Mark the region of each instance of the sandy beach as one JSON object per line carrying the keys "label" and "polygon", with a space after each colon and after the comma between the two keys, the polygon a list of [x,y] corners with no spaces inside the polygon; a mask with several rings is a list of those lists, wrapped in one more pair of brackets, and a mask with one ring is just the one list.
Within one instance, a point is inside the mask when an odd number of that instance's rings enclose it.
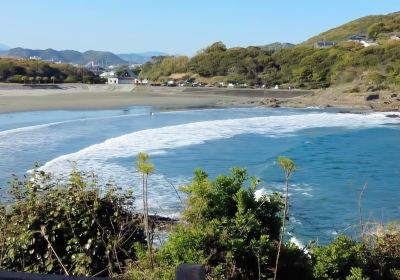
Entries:
{"label": "sandy beach", "polygon": [[[400,109],[400,100],[397,94],[389,93],[372,94],[368,93],[345,93],[332,89],[315,91],[297,90],[232,89],[208,88],[182,88],[160,87],[134,87],[130,85],[111,86],[107,85],[86,85],[78,84],[58,86],[54,89],[38,88],[33,89],[28,87],[2,84],[0,88],[0,113],[43,110],[105,109],[135,106],[152,106],[154,110],[171,110],[205,108],[246,107],[260,106],[271,107],[328,107],[370,109],[380,111],[395,111]],[[375,95],[375,99],[367,100],[369,95]]]}
{"label": "sandy beach", "polygon": [[12,87],[4,85],[0,87],[0,113],[40,110],[86,109],[96,109],[119,108],[133,106],[152,106],[156,110],[166,110],[196,108],[213,108],[253,106],[260,106],[265,99],[272,98],[291,98],[310,93],[303,91],[272,91],[237,89],[232,90],[226,89],[194,88],[143,87],[122,86],[94,85],[77,85],[63,86],[58,89],[35,89],[25,88],[21,86]]}

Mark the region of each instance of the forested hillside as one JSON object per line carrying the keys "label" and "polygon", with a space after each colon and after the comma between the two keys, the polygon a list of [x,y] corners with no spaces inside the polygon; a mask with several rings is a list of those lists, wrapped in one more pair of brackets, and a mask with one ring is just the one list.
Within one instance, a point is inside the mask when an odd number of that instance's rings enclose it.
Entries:
{"label": "forested hillside", "polygon": [[49,62],[29,60],[20,60],[5,58],[0,58],[0,82],[23,83],[27,84],[54,83],[58,83],[62,82],[69,83],[80,82],[91,83],[100,82],[99,78],[93,74],[93,73],[82,67],[78,68],[68,64],[58,64]]}
{"label": "forested hillside", "polygon": [[264,50],[258,47],[236,48],[226,48],[223,43],[218,42],[202,50],[192,58],[182,56],[176,57],[159,57],[145,64],[142,69],[141,76],[153,80],[167,80],[170,75],[176,73],[186,73],[187,78],[192,77],[207,83],[217,84],[220,82],[242,84],[246,83],[250,85],[261,84],[272,86],[276,84],[310,88],[322,88],[347,83],[356,83],[368,87],[395,87],[400,85],[400,41],[385,41],[381,45],[364,48],[361,44],[350,42],[344,42],[332,48],[316,49],[310,46],[299,46],[292,48],[287,48],[274,52]]}

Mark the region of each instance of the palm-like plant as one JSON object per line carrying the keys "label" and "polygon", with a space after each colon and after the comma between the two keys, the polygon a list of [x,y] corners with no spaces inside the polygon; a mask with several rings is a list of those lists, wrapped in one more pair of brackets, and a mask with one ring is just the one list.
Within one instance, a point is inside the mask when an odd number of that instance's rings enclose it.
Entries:
{"label": "palm-like plant", "polygon": [[42,79],[42,77],[38,76],[35,78],[38,83],[40,84],[40,83]]}
{"label": "palm-like plant", "polygon": [[29,77],[30,84],[32,84],[34,79],[34,77]]}
{"label": "palm-like plant", "polygon": [[49,79],[51,79],[53,84],[55,83],[56,78],[57,77],[53,76]]}
{"label": "palm-like plant", "polygon": [[46,83],[48,82],[49,78],[47,77],[43,77],[43,82]]}
{"label": "palm-like plant", "polygon": [[24,83],[25,85],[26,83],[27,78],[28,77],[25,76],[21,77],[21,79]]}
{"label": "palm-like plant", "polygon": [[275,263],[274,278],[272,279],[276,280],[277,276],[279,260],[280,253],[283,239],[284,238],[285,226],[286,219],[288,218],[288,200],[289,182],[291,175],[295,172],[297,168],[293,161],[287,157],[279,156],[278,158],[278,162],[280,166],[284,171],[285,177],[285,187],[286,193],[285,191],[284,210],[282,220],[282,226],[280,234],[279,243],[277,251],[276,264]]}
{"label": "palm-like plant", "polygon": [[147,243],[147,248],[150,261],[150,265],[153,270],[154,264],[154,259],[153,255],[152,244],[150,234],[149,218],[148,197],[148,178],[151,173],[154,169],[154,164],[148,162],[149,155],[145,153],[139,153],[136,165],[138,171],[142,176],[142,189],[143,199],[144,221],[144,225]]}

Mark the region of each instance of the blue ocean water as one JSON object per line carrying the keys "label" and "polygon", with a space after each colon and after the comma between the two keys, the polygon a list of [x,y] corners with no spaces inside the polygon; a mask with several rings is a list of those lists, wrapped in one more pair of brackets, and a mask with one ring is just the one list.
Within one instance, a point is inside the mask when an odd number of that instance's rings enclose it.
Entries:
{"label": "blue ocean water", "polygon": [[276,162],[277,155],[284,155],[293,159],[299,168],[292,178],[290,189],[290,234],[303,243],[313,239],[325,243],[341,233],[353,234],[357,228],[350,227],[358,222],[358,196],[363,186],[367,185],[363,200],[363,214],[365,219],[377,222],[386,222],[400,219],[400,161],[400,119],[386,117],[384,113],[340,114],[334,110],[241,108],[150,113],[150,107],[135,107],[127,109],[88,111],[49,111],[0,114],[0,194],[6,196],[7,182],[13,173],[22,176],[37,162],[43,165],[42,169],[63,177],[71,170],[74,161],[82,170],[95,172],[103,184],[110,180],[123,188],[132,188],[140,196],[137,174],[134,169],[135,157],[139,151],[149,152],[157,170],[151,177],[150,203],[153,212],[166,215],[179,215],[182,206],[173,188],[190,182],[195,168],[201,168],[214,177],[234,166],[247,167],[250,175],[257,175],[261,180],[259,193],[283,190],[283,174]]}

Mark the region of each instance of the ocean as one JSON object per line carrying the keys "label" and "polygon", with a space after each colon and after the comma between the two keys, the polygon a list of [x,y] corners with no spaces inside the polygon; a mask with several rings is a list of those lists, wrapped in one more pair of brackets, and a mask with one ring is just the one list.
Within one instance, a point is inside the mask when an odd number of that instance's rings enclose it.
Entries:
{"label": "ocean", "polygon": [[151,107],[132,107],[118,110],[58,111],[42,111],[0,114],[0,194],[3,200],[7,200],[7,183],[14,173],[21,178],[38,162],[43,170],[64,178],[75,164],[79,170],[96,173],[101,186],[111,181],[122,189],[131,188],[137,196],[138,207],[140,211],[140,183],[135,167],[136,155],[140,152],[148,152],[156,168],[150,179],[150,207],[152,213],[177,217],[183,207],[174,189],[190,182],[196,168],[201,168],[213,178],[220,173],[228,173],[230,168],[237,166],[246,167],[250,175],[255,175],[261,179],[257,194],[284,191],[283,173],[276,162],[277,156],[284,155],[294,160],[299,169],[293,175],[290,186],[289,234],[295,242],[305,244],[313,239],[323,244],[341,234],[356,234],[358,218],[358,195],[366,184],[362,202],[364,220],[381,223],[386,223],[400,218],[400,147],[400,118],[388,118],[386,113],[341,113],[334,109],[291,109],[245,108],[190,110],[151,113]]}

